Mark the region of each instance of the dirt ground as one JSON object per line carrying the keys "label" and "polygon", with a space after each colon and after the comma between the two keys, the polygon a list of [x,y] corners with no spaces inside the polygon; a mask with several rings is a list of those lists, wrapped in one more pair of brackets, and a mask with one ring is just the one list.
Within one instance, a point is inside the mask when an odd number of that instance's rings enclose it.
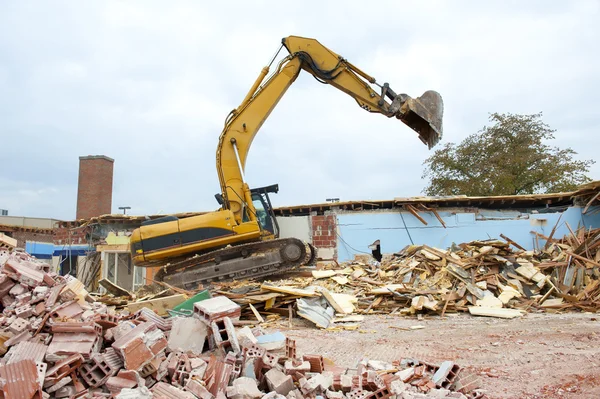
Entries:
{"label": "dirt ground", "polygon": [[[314,328],[306,320],[294,319],[292,329],[287,328],[287,321],[276,328],[297,341],[298,352],[306,354],[322,354],[340,366],[352,368],[363,358],[391,361],[407,357],[438,363],[447,360],[452,360],[467,370],[478,373],[488,396],[495,399],[526,399],[549,398],[588,399],[600,397],[600,315],[572,313],[568,314],[528,314],[522,318],[509,320],[458,315],[452,315],[443,319],[439,317],[426,317],[420,321],[415,317],[389,316],[367,316],[357,331],[327,331]],[[407,331],[403,329],[422,324],[423,329]]]}

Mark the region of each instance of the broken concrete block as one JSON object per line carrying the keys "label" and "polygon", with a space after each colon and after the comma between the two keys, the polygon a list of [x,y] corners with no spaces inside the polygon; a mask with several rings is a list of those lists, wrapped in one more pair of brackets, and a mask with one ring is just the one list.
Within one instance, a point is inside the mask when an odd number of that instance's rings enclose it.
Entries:
{"label": "broken concrete block", "polygon": [[390,384],[390,389],[389,387],[390,392],[394,395],[400,395],[404,392],[406,391],[406,385],[401,379],[393,381]]}
{"label": "broken concrete block", "polygon": [[240,348],[232,321],[229,317],[223,317],[223,318],[212,322],[211,327],[214,339],[216,345],[224,351],[224,353],[232,352],[236,354],[240,353]]}
{"label": "broken concrete block", "polygon": [[243,328],[237,330],[236,333],[239,345],[242,347],[249,346],[247,345],[257,344],[258,340],[257,339],[252,332],[252,331],[248,326],[244,326]]}
{"label": "broken concrete block", "polygon": [[256,381],[254,379],[246,377],[239,377],[233,381],[232,385],[226,388],[226,397],[233,399],[257,399],[262,397],[263,393],[258,389]]}
{"label": "broken concrete block", "polygon": [[300,379],[300,388],[302,392],[306,395],[325,392],[332,385],[333,381],[333,375],[328,376],[321,374],[315,374],[309,379]]}
{"label": "broken concrete block", "polygon": [[169,351],[177,351],[197,355],[201,355],[205,344],[206,338],[208,332],[206,324],[197,318],[185,317],[177,317],[173,319],[171,330],[168,339],[168,347]]}
{"label": "broken concrete block", "polygon": [[286,395],[295,388],[293,381],[291,376],[285,374],[277,369],[271,369],[265,374],[265,378],[268,386],[271,391],[275,391],[280,394],[285,396]]}
{"label": "broken concrete block", "polygon": [[460,367],[454,363],[450,361],[444,361],[439,368],[432,377],[432,381],[439,387],[447,388],[452,385],[458,374],[460,370]]}
{"label": "broken concrete block", "polygon": [[241,307],[226,297],[222,296],[219,296],[194,303],[194,315],[205,322],[208,325],[214,321],[227,317],[233,320],[239,319],[241,312]]}
{"label": "broken concrete block", "polygon": [[286,373],[286,374],[290,375],[297,372],[304,374],[311,371],[311,364],[307,361],[301,361],[287,360],[284,364],[284,369]]}
{"label": "broken concrete block", "polygon": [[340,382],[341,390],[346,393],[351,391],[353,384],[353,377],[350,375],[345,374],[340,376]]}
{"label": "broken concrete block", "polygon": [[396,368],[390,363],[381,361],[373,360],[368,360],[367,365],[370,369],[377,371],[392,370]]}
{"label": "broken concrete block", "polygon": [[400,371],[395,374],[397,376],[401,379],[402,382],[407,382],[411,379],[412,379],[415,374],[415,367],[411,367]]}

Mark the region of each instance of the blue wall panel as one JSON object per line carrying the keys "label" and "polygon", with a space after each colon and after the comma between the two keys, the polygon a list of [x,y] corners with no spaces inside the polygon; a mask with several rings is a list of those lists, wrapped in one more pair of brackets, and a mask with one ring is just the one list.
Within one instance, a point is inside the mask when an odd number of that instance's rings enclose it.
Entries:
{"label": "blue wall panel", "polygon": [[[562,213],[527,214],[516,211],[492,211],[480,210],[476,213],[437,211],[447,225],[445,229],[433,214],[424,212],[418,214],[429,223],[425,225],[408,212],[362,212],[337,214],[339,235],[337,244],[339,261],[351,260],[355,254],[362,252],[370,253],[368,246],[376,240],[381,240],[381,253],[393,253],[412,243],[429,245],[440,248],[447,248],[453,243],[457,244],[479,239],[498,238],[500,234],[506,235],[527,249],[533,249],[536,243],[532,230],[548,236]],[[581,226],[591,227],[600,227],[600,214],[582,218],[580,207],[571,207],[564,212],[554,237],[561,237],[568,233],[567,222],[574,230]],[[543,245],[545,241],[540,239],[539,244]]]}
{"label": "blue wall panel", "polygon": [[589,228],[589,227],[596,228],[600,227],[600,206],[595,206],[597,207],[590,207],[587,212],[587,213],[583,215],[583,219],[585,226]]}

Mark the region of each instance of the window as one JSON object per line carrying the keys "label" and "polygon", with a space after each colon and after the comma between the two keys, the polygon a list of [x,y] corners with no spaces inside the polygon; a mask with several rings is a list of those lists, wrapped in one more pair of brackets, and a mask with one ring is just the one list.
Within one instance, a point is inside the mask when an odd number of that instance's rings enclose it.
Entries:
{"label": "window", "polygon": [[64,276],[69,275],[74,276],[72,277],[77,277],[78,256],[74,255],[62,255],[60,263],[60,275]]}
{"label": "window", "polygon": [[130,252],[103,252],[103,272],[104,278],[121,287],[132,292],[145,285],[145,272],[144,268],[135,267],[132,262]]}
{"label": "window", "polygon": [[253,203],[258,221],[262,229],[270,231],[271,233],[275,233],[274,232],[272,221],[269,212],[265,209],[263,200],[261,195],[256,193],[252,195]]}

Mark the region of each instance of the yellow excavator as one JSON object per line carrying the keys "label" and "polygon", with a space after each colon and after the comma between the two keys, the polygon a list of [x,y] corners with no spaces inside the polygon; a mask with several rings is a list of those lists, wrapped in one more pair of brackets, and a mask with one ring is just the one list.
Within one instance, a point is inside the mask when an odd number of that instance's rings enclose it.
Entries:
{"label": "yellow excavator", "polygon": [[[315,252],[313,247],[296,238],[279,238],[279,229],[268,194],[278,192],[278,185],[250,189],[244,178],[244,169],[252,141],[267,118],[302,70],[307,71],[318,81],[336,88],[354,98],[360,107],[369,112],[397,118],[417,133],[422,142],[431,149],[441,139],[443,107],[441,96],[436,91],[428,91],[416,99],[404,94],[398,94],[385,82],[382,86],[372,77],[314,39],[290,36],[282,39],[282,44],[268,66],[264,67],[241,104],[228,115],[218,143],[216,161],[221,193],[215,196],[220,206],[218,211],[185,218],[169,216],[144,222],[130,237],[130,248],[134,264],[141,267],[161,267],[155,278],[178,287],[194,289],[205,283],[243,278],[263,277],[312,262]],[[273,74],[268,77],[269,69],[283,47],[290,53],[279,62]]]}

